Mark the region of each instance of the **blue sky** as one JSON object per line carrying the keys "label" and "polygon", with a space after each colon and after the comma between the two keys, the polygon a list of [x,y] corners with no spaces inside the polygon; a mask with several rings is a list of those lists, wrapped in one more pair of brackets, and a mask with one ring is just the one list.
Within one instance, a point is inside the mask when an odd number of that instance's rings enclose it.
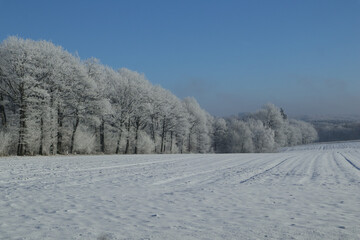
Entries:
{"label": "blue sky", "polygon": [[104,64],[116,69],[126,67],[145,74],[150,81],[170,90],[179,97],[194,96],[205,109],[214,115],[225,116],[243,112],[254,111],[267,102],[272,102],[282,107],[291,115],[310,114],[360,114],[360,0],[289,0],[279,1],[275,0],[221,1],[204,0],[180,1],[171,0],[161,1],[155,0],[103,1],[54,1],[50,0],[38,1],[0,0],[0,41],[11,35],[37,40],[42,39],[49,40],[73,53],[77,52],[82,59],[96,57]]}

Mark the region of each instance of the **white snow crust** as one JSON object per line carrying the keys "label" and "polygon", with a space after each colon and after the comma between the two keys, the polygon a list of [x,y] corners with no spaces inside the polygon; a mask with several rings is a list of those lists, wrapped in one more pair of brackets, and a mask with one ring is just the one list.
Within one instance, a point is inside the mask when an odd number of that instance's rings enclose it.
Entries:
{"label": "white snow crust", "polygon": [[360,142],[355,142],[328,144],[317,144],[283,149],[282,153],[266,154],[144,155],[59,156],[43,157],[8,157],[0,159],[0,239],[360,239]]}

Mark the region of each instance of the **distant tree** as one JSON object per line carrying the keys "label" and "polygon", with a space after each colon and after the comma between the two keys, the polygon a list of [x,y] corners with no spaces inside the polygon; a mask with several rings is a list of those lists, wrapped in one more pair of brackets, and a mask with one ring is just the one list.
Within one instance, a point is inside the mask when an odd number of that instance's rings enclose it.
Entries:
{"label": "distant tree", "polygon": [[287,120],[287,116],[284,111],[283,108],[280,108],[280,112],[284,120]]}
{"label": "distant tree", "polygon": [[255,152],[272,152],[276,149],[275,136],[274,131],[270,128],[266,128],[262,123],[260,120],[249,119],[247,123],[248,126],[252,134],[253,150]]}
{"label": "distant tree", "polygon": [[315,129],[312,124],[302,121],[298,120],[291,119],[290,124],[292,126],[296,129],[298,135],[298,139],[301,133],[301,140],[302,141],[298,140],[294,143],[291,145],[303,144],[307,144],[315,141],[318,139],[318,135],[316,130]]}
{"label": "distant tree", "polygon": [[285,134],[286,125],[287,123],[285,119],[283,117],[279,108],[274,105],[269,103],[265,105],[262,109],[251,115],[251,118],[262,121],[263,125],[267,128],[273,129],[275,136],[274,138],[276,143],[279,147],[286,146],[287,138]]}
{"label": "distant tree", "polygon": [[228,128],[227,125],[226,121],[222,118],[215,118],[214,122],[213,123],[213,148],[214,152],[226,152],[226,137]]}
{"label": "distant tree", "polygon": [[250,129],[246,123],[240,120],[233,118],[229,120],[229,126],[227,134],[226,142],[227,146],[227,151],[225,152],[236,153],[245,153],[254,152],[254,145],[252,139],[252,133]]}
{"label": "distant tree", "polygon": [[188,97],[184,99],[184,106],[188,113],[188,121],[189,125],[188,140],[187,148],[188,152],[194,152],[201,153],[208,152],[210,148],[211,141],[210,140],[210,134],[207,123],[208,119],[208,115],[199,105],[197,101],[193,98]]}

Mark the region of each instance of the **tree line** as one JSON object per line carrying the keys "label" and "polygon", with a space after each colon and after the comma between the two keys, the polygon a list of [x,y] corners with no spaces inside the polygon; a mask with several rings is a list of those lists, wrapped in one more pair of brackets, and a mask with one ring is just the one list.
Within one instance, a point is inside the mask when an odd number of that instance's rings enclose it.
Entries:
{"label": "tree line", "polygon": [[339,141],[360,140],[360,122],[355,120],[313,120],[311,122],[317,131],[319,136],[319,141],[322,142]]}
{"label": "tree line", "polygon": [[33,155],[110,153],[123,154],[156,153],[197,153],[220,152],[271,152],[283,146],[308,143],[317,140],[317,133],[311,124],[301,121],[288,119],[282,110],[272,104],[267,104],[259,111],[242,118],[215,118],[201,108],[196,99],[189,97],[181,100],[169,91],[159,86],[152,85],[143,75],[125,68],[115,70],[102,64],[95,58],[83,60],[48,41],[37,41],[15,37],[9,37],[0,44],[0,155]]}

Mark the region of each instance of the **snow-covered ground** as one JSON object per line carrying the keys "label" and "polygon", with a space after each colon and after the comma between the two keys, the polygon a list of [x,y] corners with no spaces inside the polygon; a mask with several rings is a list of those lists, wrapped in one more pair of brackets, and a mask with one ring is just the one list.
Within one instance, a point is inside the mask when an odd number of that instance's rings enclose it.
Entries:
{"label": "snow-covered ground", "polygon": [[184,155],[98,156],[13,157],[0,158],[0,239],[360,239],[360,142],[319,144],[285,149],[283,153],[269,154]]}

